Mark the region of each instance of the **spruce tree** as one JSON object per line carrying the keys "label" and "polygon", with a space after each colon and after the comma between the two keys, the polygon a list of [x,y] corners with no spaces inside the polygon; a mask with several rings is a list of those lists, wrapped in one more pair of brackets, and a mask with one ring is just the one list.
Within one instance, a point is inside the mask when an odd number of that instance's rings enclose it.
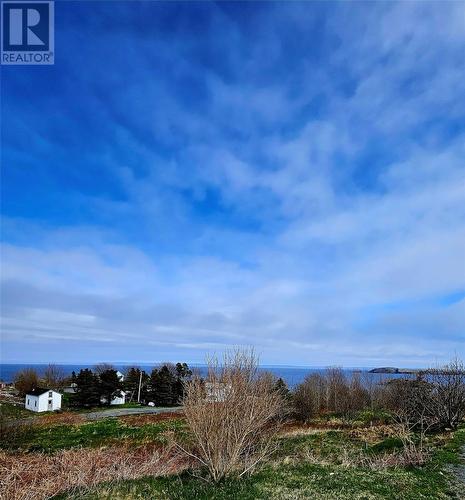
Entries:
{"label": "spruce tree", "polygon": [[96,406],[100,404],[100,386],[98,377],[89,369],[81,369],[76,378],[76,393],[74,399],[75,403],[79,406]]}
{"label": "spruce tree", "polygon": [[113,398],[117,397],[121,397],[122,393],[121,392],[123,388],[123,383],[118,375],[116,370],[112,369],[109,369],[102,372],[99,377],[100,381],[100,392],[101,396],[105,399],[106,404],[110,405]]}

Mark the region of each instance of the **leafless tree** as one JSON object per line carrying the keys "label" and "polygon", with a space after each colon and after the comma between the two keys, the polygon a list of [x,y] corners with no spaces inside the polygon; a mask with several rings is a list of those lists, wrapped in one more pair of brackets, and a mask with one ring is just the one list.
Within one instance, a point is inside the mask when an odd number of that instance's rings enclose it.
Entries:
{"label": "leafless tree", "polygon": [[62,368],[54,364],[49,364],[45,370],[43,380],[44,385],[48,388],[57,389],[63,386],[65,378],[64,372]]}
{"label": "leafless tree", "polygon": [[99,376],[106,371],[111,370],[116,370],[116,369],[113,364],[107,363],[99,363],[94,366],[93,371]]}
{"label": "leafless tree", "polygon": [[235,474],[241,476],[251,471],[274,449],[274,437],[280,425],[279,417],[283,404],[282,396],[275,390],[267,376],[263,377],[258,371],[258,359],[253,350],[236,349],[226,352],[221,363],[215,358],[211,358],[207,361],[208,371],[205,380],[195,376],[186,385],[186,393],[184,401],[184,412],[192,434],[192,447],[179,443],[180,448],[207,468],[212,481],[217,481],[228,475]]}
{"label": "leafless tree", "polygon": [[349,407],[349,387],[343,370],[339,367],[330,367],[326,369],[325,375],[327,382],[327,402],[326,406],[328,411],[339,413],[344,413],[348,411]]}
{"label": "leafless tree", "polygon": [[31,368],[26,368],[19,371],[16,375],[14,379],[14,385],[17,390],[21,396],[23,396],[34,388],[39,386],[39,378],[37,373],[35,369]]}

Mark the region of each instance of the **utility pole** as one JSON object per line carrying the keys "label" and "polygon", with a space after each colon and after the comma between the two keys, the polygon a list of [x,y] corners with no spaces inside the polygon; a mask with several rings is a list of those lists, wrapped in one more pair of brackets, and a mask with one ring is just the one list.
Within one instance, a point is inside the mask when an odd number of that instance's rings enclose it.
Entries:
{"label": "utility pole", "polygon": [[137,402],[140,403],[140,394],[141,390],[142,374],[142,370],[140,369],[139,385],[138,390],[138,395]]}

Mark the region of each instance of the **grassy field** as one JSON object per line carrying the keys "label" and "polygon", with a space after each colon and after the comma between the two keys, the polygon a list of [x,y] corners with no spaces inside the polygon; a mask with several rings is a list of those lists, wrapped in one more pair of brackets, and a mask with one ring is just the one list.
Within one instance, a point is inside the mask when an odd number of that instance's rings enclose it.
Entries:
{"label": "grassy field", "polygon": [[59,450],[82,447],[95,447],[114,444],[125,445],[129,444],[135,446],[147,443],[164,443],[165,435],[170,432],[180,431],[183,425],[181,421],[176,419],[140,425],[131,425],[119,419],[107,419],[100,421],[70,425],[52,425],[46,426],[36,425],[28,427],[13,441],[8,443],[7,449],[13,449],[24,452],[40,452],[51,453]]}
{"label": "grassy field", "polygon": [[465,429],[457,431],[452,438],[441,435],[430,438],[431,457],[423,467],[377,466],[377,459],[402,448],[401,441],[389,435],[389,426],[384,426],[377,432],[372,429],[354,431],[348,430],[335,430],[298,429],[280,438],[277,451],[268,463],[249,477],[238,479],[229,479],[216,486],[189,473],[171,477],[145,478],[100,485],[89,491],[60,496],[67,500],[72,498],[93,499],[140,499],[144,498],[181,499],[294,499],[298,498],[327,499],[397,499],[402,500],[462,498],[462,486],[456,485],[447,470],[450,463],[458,463],[460,446],[465,446]]}
{"label": "grassy field", "polygon": [[[144,463],[148,463],[151,450],[160,450],[170,442],[173,435],[184,436],[187,431],[182,419],[168,415],[143,415],[89,422],[80,421],[68,424],[35,425],[18,434],[16,443],[9,448],[30,473],[32,467],[27,461],[37,457],[36,467],[42,470],[44,462],[54,471],[55,461],[66,459],[72,466],[81,459],[83,464],[92,458],[96,465],[89,466],[88,479],[67,493],[61,493],[55,498],[72,499],[247,499],[397,499],[401,500],[463,498],[463,485],[454,482],[450,464],[460,464],[460,448],[465,446],[465,427],[452,434],[431,435],[426,443],[431,453],[423,466],[407,467],[396,461],[386,462],[386,458],[401,456],[403,444],[385,416],[357,415],[352,422],[342,421],[333,416],[316,420],[308,425],[290,424],[285,427],[277,442],[276,450],[269,460],[250,476],[227,480],[215,485],[198,477],[205,476],[204,471],[191,469],[186,472],[186,467],[170,470],[169,475],[159,466],[170,460],[161,459],[150,471],[150,476],[142,477],[134,463],[130,473],[119,475],[116,470],[108,476],[108,464],[117,453],[131,457],[138,456],[139,450],[145,450]],[[95,474],[101,460],[98,453],[106,453],[106,461],[101,464],[106,470],[105,478],[130,477],[130,479],[99,483]],[[49,482],[46,475],[44,483]]]}
{"label": "grassy field", "polygon": [[26,418],[34,414],[32,412],[25,409],[23,405],[16,405],[10,402],[0,401],[0,414],[2,418],[9,419],[15,419]]}

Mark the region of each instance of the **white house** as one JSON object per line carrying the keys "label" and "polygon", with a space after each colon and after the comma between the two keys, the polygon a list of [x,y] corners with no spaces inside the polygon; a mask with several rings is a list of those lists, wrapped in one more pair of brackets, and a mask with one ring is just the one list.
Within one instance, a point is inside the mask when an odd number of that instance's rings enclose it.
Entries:
{"label": "white house", "polygon": [[[120,395],[118,398],[117,396],[113,397],[110,403],[110,405],[120,405],[125,403],[126,397],[126,391],[120,391]],[[123,382],[124,380],[124,375],[119,371],[116,372],[116,373],[120,381]],[[100,400],[104,403],[106,402],[106,401],[105,397]]]}
{"label": "white house", "polygon": [[125,391],[120,391],[121,396],[119,397],[116,396],[111,399],[110,405],[118,405],[123,404],[125,403],[126,393]]}
{"label": "white house", "polygon": [[32,411],[39,412],[52,411],[61,409],[62,395],[54,390],[42,388],[35,388],[26,395],[25,408]]}
{"label": "white house", "polygon": [[69,393],[73,394],[76,393],[77,388],[77,384],[75,383],[71,383],[70,385],[63,388],[63,392],[65,393]]}
{"label": "white house", "polygon": [[207,401],[214,402],[224,402],[227,398],[230,393],[232,388],[231,385],[223,382],[205,382],[205,389],[206,397]]}

